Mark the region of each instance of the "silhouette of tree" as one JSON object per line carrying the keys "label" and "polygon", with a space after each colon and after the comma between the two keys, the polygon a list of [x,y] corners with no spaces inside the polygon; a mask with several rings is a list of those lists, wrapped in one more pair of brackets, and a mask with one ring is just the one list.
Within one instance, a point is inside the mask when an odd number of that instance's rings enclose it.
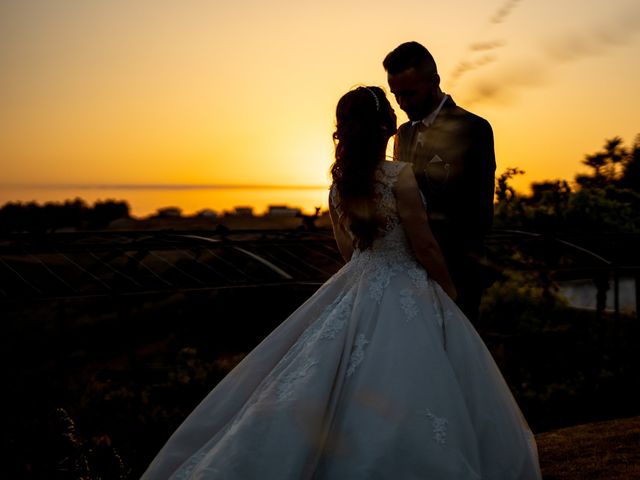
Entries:
{"label": "silhouette of tree", "polygon": [[529,200],[534,203],[543,202],[552,204],[556,207],[555,210],[559,210],[559,207],[565,207],[570,197],[571,189],[567,181],[563,180],[553,180],[555,181],[535,182],[531,184],[532,194]]}
{"label": "silhouette of tree", "polygon": [[580,232],[593,233],[640,233],[640,217],[637,212],[640,211],[640,193],[627,189],[622,189],[615,185],[607,185],[601,188],[582,188],[573,194],[570,199],[563,229]]}
{"label": "silhouette of tree", "polygon": [[494,225],[498,227],[503,227],[511,223],[511,221],[522,217],[523,213],[523,204],[518,197],[514,188],[509,182],[517,175],[525,174],[524,170],[517,168],[508,167],[496,180],[496,190],[495,188],[496,202],[494,212]]}
{"label": "silhouette of tree", "polygon": [[498,202],[507,202],[507,203],[516,197],[516,193],[514,188],[509,184],[510,180],[517,175],[525,174],[525,171],[518,168],[509,167],[498,177],[497,182],[496,191],[495,191]]}
{"label": "silhouette of tree", "polygon": [[628,156],[628,150],[624,147],[622,138],[617,136],[605,141],[605,159],[606,157],[608,167],[607,176],[610,181],[617,180],[621,175],[622,171],[622,167]]}
{"label": "silhouette of tree", "polygon": [[636,136],[636,137],[633,145],[628,154],[620,182],[621,186],[635,191],[640,193],[640,134]]}
{"label": "silhouette of tree", "polygon": [[532,183],[531,187],[532,191],[531,195],[522,199],[522,202],[526,205],[525,210],[529,220],[538,230],[547,231],[560,230],[566,219],[567,215],[570,211],[569,207],[572,196],[572,191],[567,181],[563,180],[551,181]]}
{"label": "silhouette of tree", "polygon": [[93,209],[88,216],[88,224],[89,228],[105,228],[114,220],[121,218],[129,218],[130,216],[129,205],[123,201],[118,201],[110,199],[105,201],[99,201],[95,203]]}
{"label": "silhouette of tree", "polygon": [[575,192],[566,180],[556,180],[532,184],[532,193],[528,195],[517,195],[510,182],[513,177],[524,172],[516,168],[510,168],[497,178],[495,218],[494,225],[499,228],[519,228],[540,232],[565,232],[580,233],[607,232],[627,233],[640,232],[640,217],[637,213],[640,209],[640,135],[631,148],[625,147],[620,136],[606,140],[601,151],[585,156],[584,164],[590,166],[593,170],[591,174],[577,175]]}
{"label": "silhouette of tree", "polygon": [[96,202],[93,207],[88,206],[84,200],[77,198],[73,200],[67,200],[62,203],[50,202],[40,205],[34,202],[25,203],[15,202],[9,202],[0,209],[0,232],[25,232],[42,233],[62,228],[89,228],[94,229],[107,227],[111,221],[121,218],[129,218],[129,205],[124,201],[109,200]]}
{"label": "silhouette of tree", "polygon": [[630,153],[628,149],[624,147],[622,138],[617,136],[610,139],[606,139],[603,150],[595,153],[586,155],[582,163],[594,169],[592,175],[576,175],[576,181],[581,187],[590,188],[594,187],[598,188],[610,184],[615,184],[624,176],[624,172],[630,157]]}
{"label": "silhouette of tree", "polygon": [[602,153],[595,153],[597,154],[586,155],[582,163],[594,169],[593,178],[599,180],[604,179],[603,171],[606,164],[606,156]]}

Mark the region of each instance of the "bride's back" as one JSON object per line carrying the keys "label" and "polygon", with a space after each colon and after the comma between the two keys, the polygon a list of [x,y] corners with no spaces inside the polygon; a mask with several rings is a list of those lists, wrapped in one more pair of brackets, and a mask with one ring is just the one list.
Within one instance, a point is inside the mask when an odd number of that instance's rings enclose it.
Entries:
{"label": "bride's back", "polygon": [[[375,212],[381,221],[371,249],[377,251],[392,248],[405,250],[408,246],[405,233],[401,226],[401,217],[398,211],[395,189],[400,173],[405,168],[410,169],[409,164],[405,162],[395,162],[383,161],[377,165],[374,176],[374,190],[373,203],[375,207]],[[340,206],[340,198],[335,184],[333,184],[330,193],[330,204],[335,210],[338,215],[339,221],[344,221],[344,214]],[[346,228],[353,240],[354,234],[349,229],[347,223]]]}

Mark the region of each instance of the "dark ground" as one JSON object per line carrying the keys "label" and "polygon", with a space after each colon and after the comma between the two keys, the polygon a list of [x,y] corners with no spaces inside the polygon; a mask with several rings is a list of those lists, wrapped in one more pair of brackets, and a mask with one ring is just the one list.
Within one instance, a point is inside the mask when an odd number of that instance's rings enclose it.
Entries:
{"label": "dark ground", "polygon": [[[6,297],[0,307],[5,335],[0,337],[0,353],[7,404],[0,449],[9,461],[0,470],[0,478],[135,478],[178,423],[238,360],[309,296],[341,262],[327,231],[311,235],[304,232],[233,234],[169,231],[164,232],[71,234],[47,238],[7,239],[1,257],[13,270],[6,268],[0,291]],[[489,319],[486,340],[535,433],[537,437],[544,479],[640,479],[640,400],[633,386],[638,384],[640,324],[636,316],[597,315],[547,304],[543,290],[531,288],[531,273],[527,276],[508,278],[486,298],[491,301],[488,310],[502,314]],[[236,247],[262,256],[294,277],[287,281]],[[195,277],[210,282],[201,287]]]}
{"label": "dark ground", "polygon": [[629,480],[640,479],[640,416],[630,418],[574,426],[540,434],[536,436],[544,480]]}

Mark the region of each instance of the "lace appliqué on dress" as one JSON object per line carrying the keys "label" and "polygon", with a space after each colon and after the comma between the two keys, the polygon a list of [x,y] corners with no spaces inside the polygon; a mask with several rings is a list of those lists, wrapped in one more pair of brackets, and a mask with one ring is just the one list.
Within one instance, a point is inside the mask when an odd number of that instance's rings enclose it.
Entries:
{"label": "lace appliqu\u00e9 on dress", "polygon": [[319,362],[312,359],[307,359],[295,370],[283,376],[276,389],[276,397],[278,401],[292,400],[293,394],[295,387],[299,380],[307,376],[310,371]]}
{"label": "lace appliqu\u00e9 on dress", "polygon": [[378,213],[385,219],[385,228],[386,232],[390,232],[395,226],[399,224],[399,219],[397,215],[396,202],[395,196],[393,188],[400,172],[407,164],[404,162],[383,162],[380,167],[376,170],[374,178],[375,180],[374,191],[379,200],[377,204]]}
{"label": "lace appliqu\u00e9 on dress", "polygon": [[370,342],[365,338],[364,334],[358,334],[356,338],[354,343],[355,347],[350,357],[350,358],[346,374],[346,377],[349,377],[355,373],[356,369],[364,359],[364,352],[365,346]]}
{"label": "lace appliqu\u00e9 on dress", "polygon": [[430,409],[425,409],[422,413],[431,421],[432,427],[433,436],[433,440],[440,445],[446,445],[447,429],[448,422],[444,417],[439,417],[432,413]]}
{"label": "lace appliqu\u00e9 on dress", "polygon": [[[318,341],[325,340],[333,340],[343,330],[346,325],[353,306],[354,298],[353,292],[347,292],[344,296],[337,299],[325,309],[316,322],[307,329],[296,343],[281,360],[280,364],[285,365],[295,356],[304,355],[303,350]],[[312,372],[314,366],[322,360],[311,357],[300,360],[296,369],[283,375],[277,380],[276,393],[277,402],[289,401],[295,398],[295,390],[299,383]],[[280,371],[277,366],[273,371]]]}
{"label": "lace appliqu\u00e9 on dress", "polygon": [[317,339],[334,339],[340,331],[344,328],[346,324],[353,305],[354,296],[352,292],[348,292],[338,304],[333,304],[327,308],[328,315],[325,321],[320,323],[317,333]]}
{"label": "lace appliqu\u00e9 on dress", "polygon": [[380,303],[385,290],[391,280],[391,276],[395,273],[391,265],[381,262],[375,262],[372,273],[370,271],[370,282],[369,289],[370,297],[378,303]]}
{"label": "lace appliqu\u00e9 on dress", "polygon": [[400,291],[400,305],[402,309],[405,314],[405,320],[408,321],[414,319],[418,313],[418,309],[412,292],[410,288],[406,288]]}
{"label": "lace appliqu\u00e9 on dress", "polygon": [[416,289],[421,289],[425,287],[427,282],[427,275],[425,270],[422,266],[414,265],[407,270],[407,273]]}

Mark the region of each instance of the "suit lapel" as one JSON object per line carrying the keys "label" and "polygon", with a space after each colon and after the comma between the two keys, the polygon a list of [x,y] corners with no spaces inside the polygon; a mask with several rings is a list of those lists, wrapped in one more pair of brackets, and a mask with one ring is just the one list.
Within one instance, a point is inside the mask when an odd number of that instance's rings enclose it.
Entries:
{"label": "suit lapel", "polygon": [[423,176],[427,191],[432,195],[439,195],[445,191],[447,187],[452,168],[449,147],[447,144],[449,135],[447,135],[446,129],[450,127],[449,121],[454,109],[456,105],[452,98],[448,97],[438,115],[431,126],[427,128],[423,134],[424,138],[424,145],[422,149],[415,149],[414,156],[414,164],[416,167],[416,173]]}

